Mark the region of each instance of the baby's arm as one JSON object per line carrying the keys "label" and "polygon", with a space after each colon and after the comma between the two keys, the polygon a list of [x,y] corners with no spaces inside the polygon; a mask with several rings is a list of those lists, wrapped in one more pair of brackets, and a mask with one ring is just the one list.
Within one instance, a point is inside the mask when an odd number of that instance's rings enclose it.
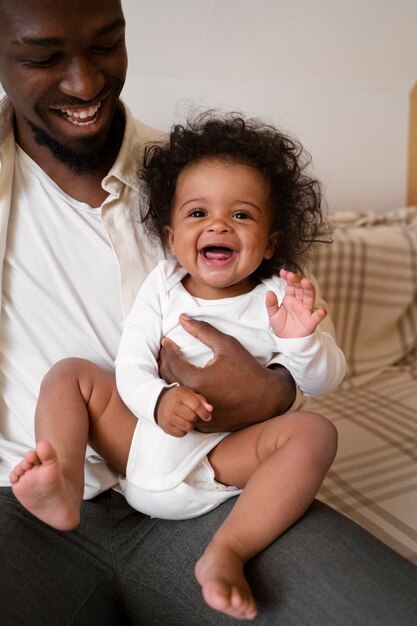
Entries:
{"label": "baby's arm", "polygon": [[157,403],[155,411],[155,415],[156,421],[163,431],[171,436],[182,437],[194,428],[197,420],[210,421],[213,408],[202,395],[198,394],[188,387],[173,387],[162,391]]}
{"label": "baby's arm", "polygon": [[156,406],[166,388],[177,386],[177,382],[169,385],[159,376],[158,367],[158,356],[162,334],[163,302],[164,288],[161,267],[157,266],[149,275],[141,287],[136,297],[130,312],[124,324],[123,330],[116,359],[116,382],[119,393],[123,401],[136,416],[149,422],[155,424]]}
{"label": "baby's arm", "polygon": [[157,423],[164,432],[177,437],[181,437],[194,428],[198,420],[211,421],[213,408],[204,397],[188,387],[180,386],[176,383],[169,385],[158,375],[158,357],[162,333],[162,325],[165,290],[162,265],[156,268],[147,278],[138,293],[124,326],[116,361],[116,382],[119,393],[123,401],[135,415],[152,423]]}
{"label": "baby's arm", "polygon": [[309,336],[316,328],[319,323],[323,320],[327,313],[324,308],[314,309],[315,299],[315,289],[313,284],[306,278],[282,269],[280,272],[280,277],[287,281],[284,297],[280,307],[276,294],[272,291],[268,291],[266,297],[266,305],[271,325],[275,335],[281,338],[300,338]]}

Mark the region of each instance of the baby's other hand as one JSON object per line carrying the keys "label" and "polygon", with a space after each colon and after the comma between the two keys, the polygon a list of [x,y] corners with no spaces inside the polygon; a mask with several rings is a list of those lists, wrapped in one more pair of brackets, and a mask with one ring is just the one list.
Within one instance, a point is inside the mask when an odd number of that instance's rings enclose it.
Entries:
{"label": "baby's other hand", "polygon": [[267,292],[266,297],[266,305],[272,329],[277,336],[281,338],[298,338],[305,337],[311,334],[328,313],[322,308],[318,309],[314,309],[315,297],[315,290],[314,286],[308,278],[283,269],[280,269],[280,275],[287,283],[283,300],[280,307],[275,293],[271,291]]}
{"label": "baby's other hand", "polygon": [[169,434],[176,437],[182,437],[192,430],[193,430],[198,419],[206,421],[210,421],[213,408],[201,394],[197,394],[191,388],[179,386],[167,389],[162,392],[159,398],[155,411],[156,421],[165,433]]}

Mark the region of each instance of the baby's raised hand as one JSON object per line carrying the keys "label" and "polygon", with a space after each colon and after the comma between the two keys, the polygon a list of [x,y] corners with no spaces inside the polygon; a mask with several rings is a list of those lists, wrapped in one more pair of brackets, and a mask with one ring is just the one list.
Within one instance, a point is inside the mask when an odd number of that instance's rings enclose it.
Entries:
{"label": "baby's raised hand", "polygon": [[294,273],[282,269],[279,276],[287,281],[284,297],[280,307],[275,293],[271,291],[267,292],[266,297],[266,305],[272,329],[277,336],[283,338],[298,338],[305,337],[311,334],[327,314],[324,308],[314,309],[315,297],[315,290],[314,286],[307,278]]}
{"label": "baby's raised hand", "polygon": [[156,409],[156,420],[161,429],[166,433],[176,437],[182,437],[193,429],[198,419],[206,421],[210,421],[213,408],[202,395],[198,394],[189,388],[180,386],[167,389],[161,393]]}

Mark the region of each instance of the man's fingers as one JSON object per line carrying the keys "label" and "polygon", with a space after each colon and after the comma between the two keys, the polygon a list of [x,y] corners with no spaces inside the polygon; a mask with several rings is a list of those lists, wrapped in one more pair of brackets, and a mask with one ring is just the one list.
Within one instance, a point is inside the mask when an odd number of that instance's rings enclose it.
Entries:
{"label": "man's fingers", "polygon": [[160,377],[170,384],[176,382],[182,383],[182,377],[188,372],[192,371],[195,368],[182,356],[181,351],[175,342],[166,338],[162,338],[161,347],[158,360],[159,372]]}
{"label": "man's fingers", "polygon": [[180,349],[177,344],[170,339],[165,337],[164,337],[161,342],[162,346],[163,349],[167,348],[166,349],[176,353],[176,354],[180,355],[181,353]]}
{"label": "man's fingers", "polygon": [[195,320],[184,314],[180,314],[179,321],[184,330],[208,347],[216,354],[221,351],[221,345],[222,339],[226,337],[230,339],[230,336],[223,333],[208,323],[203,321]]}

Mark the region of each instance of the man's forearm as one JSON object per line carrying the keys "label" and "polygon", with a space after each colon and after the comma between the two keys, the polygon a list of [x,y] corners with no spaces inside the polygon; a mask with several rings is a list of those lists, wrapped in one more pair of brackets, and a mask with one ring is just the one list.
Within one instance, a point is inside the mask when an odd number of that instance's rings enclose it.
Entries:
{"label": "man's forearm", "polygon": [[258,422],[261,422],[286,412],[293,403],[296,395],[296,388],[293,378],[287,369],[279,365],[272,368],[262,368],[263,372],[254,379],[248,379],[244,394],[239,394],[232,389],[226,402],[221,399],[207,398],[214,406],[213,416],[210,422],[198,422],[196,428],[202,432],[217,432],[234,431]]}

